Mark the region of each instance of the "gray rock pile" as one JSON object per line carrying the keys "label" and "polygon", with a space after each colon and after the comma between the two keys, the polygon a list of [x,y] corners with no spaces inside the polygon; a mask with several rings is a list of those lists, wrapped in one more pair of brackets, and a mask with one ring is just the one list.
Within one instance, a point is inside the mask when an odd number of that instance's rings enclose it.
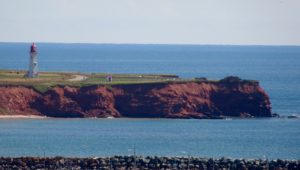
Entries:
{"label": "gray rock pile", "polygon": [[155,169],[166,169],[175,170],[179,169],[188,170],[193,170],[197,169],[204,170],[213,170],[217,169],[228,170],[226,169],[235,170],[246,170],[250,169],[269,170],[300,170],[300,160],[270,160],[252,159],[234,159],[226,158],[214,159],[210,158],[186,157],[154,157],[116,156],[111,157],[89,158],[75,158],[53,157],[49,158],[35,157],[17,157],[19,158],[1,157],[0,160],[0,169],[42,169],[40,170],[47,169],[75,169],[101,169],[105,170],[116,169],[142,169],[146,170]]}

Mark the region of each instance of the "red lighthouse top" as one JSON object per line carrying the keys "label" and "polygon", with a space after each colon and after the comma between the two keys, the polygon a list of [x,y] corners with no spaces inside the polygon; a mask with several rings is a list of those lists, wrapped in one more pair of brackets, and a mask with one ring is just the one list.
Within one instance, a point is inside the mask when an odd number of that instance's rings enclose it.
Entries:
{"label": "red lighthouse top", "polygon": [[37,52],[37,48],[35,44],[36,43],[32,43],[31,47],[30,48],[30,52]]}

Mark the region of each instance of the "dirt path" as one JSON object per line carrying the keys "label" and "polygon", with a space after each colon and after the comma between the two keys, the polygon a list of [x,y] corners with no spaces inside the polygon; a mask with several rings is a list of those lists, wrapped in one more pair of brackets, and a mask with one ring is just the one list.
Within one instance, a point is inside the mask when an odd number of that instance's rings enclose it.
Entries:
{"label": "dirt path", "polygon": [[79,75],[74,75],[74,78],[69,79],[69,81],[82,81],[87,79],[87,76]]}

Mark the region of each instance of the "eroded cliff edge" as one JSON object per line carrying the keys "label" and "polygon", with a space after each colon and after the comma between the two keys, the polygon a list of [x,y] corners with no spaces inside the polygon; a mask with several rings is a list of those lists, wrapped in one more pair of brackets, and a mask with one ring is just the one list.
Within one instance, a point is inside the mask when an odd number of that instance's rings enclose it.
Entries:
{"label": "eroded cliff edge", "polygon": [[4,85],[0,86],[0,114],[21,115],[44,115],[52,117],[124,117],[147,118],[219,118],[224,116],[241,117],[271,117],[271,107],[269,98],[265,91],[260,87],[258,82],[252,81],[218,81],[214,82],[210,81],[191,81],[187,82],[173,82],[119,85],[96,85],[81,87],[61,86],[56,86],[43,93],[38,92],[29,86],[19,86]]}

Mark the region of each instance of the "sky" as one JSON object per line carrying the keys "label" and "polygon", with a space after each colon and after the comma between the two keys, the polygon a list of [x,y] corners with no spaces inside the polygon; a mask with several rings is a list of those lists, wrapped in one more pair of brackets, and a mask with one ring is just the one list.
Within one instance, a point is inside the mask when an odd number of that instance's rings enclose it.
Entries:
{"label": "sky", "polygon": [[300,45],[300,0],[25,0],[0,0],[0,42],[53,42],[76,43],[122,43],[165,44],[222,44],[251,45]]}

